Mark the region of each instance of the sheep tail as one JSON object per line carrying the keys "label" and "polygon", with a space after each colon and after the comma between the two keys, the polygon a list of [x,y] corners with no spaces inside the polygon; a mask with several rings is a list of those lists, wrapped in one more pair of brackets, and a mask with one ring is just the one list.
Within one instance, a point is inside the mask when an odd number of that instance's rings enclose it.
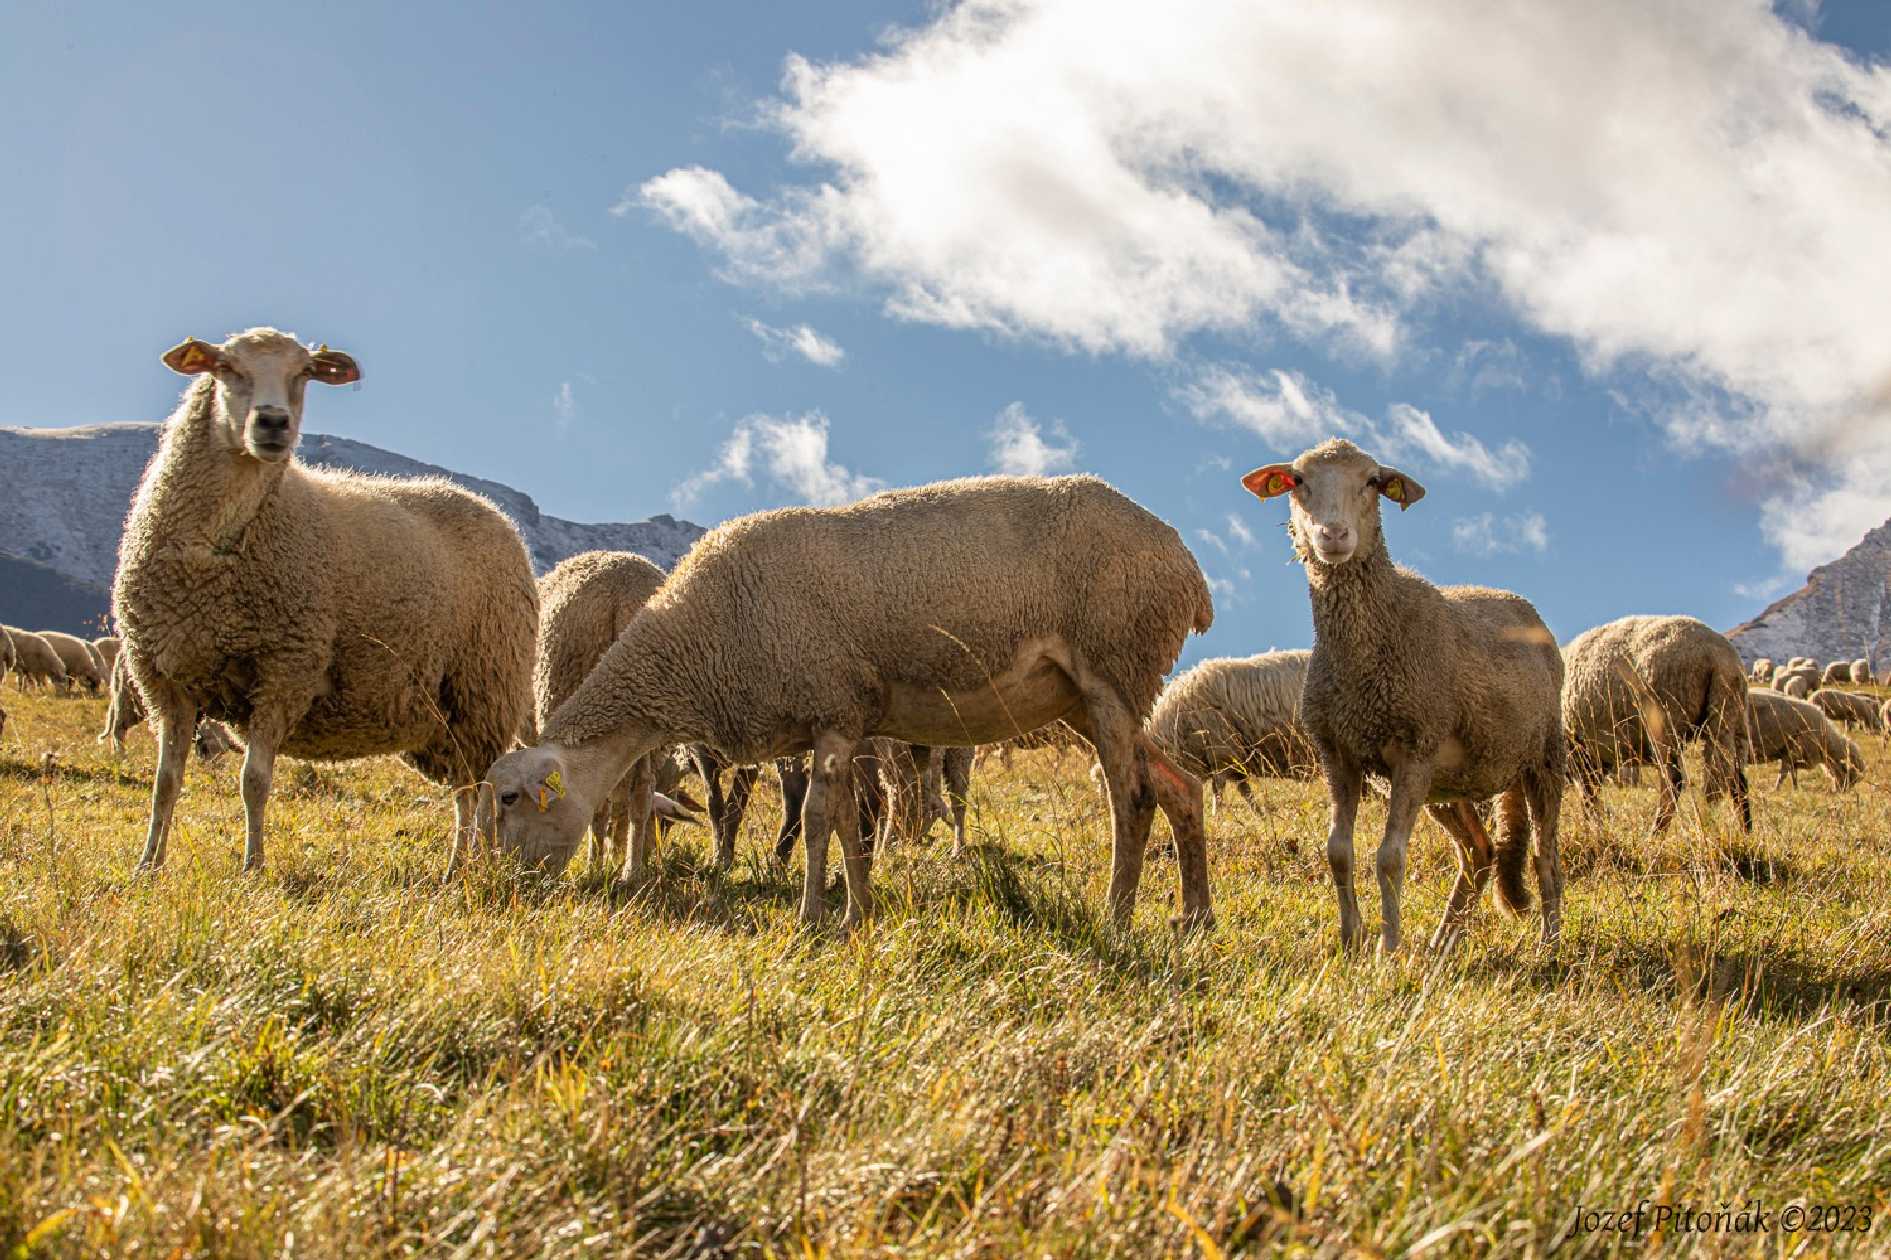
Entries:
{"label": "sheep tail", "polygon": [[1522,914],[1531,906],[1531,895],[1525,876],[1530,850],[1530,824],[1526,797],[1521,787],[1513,787],[1500,798],[1498,809],[1499,837],[1496,846],[1496,883],[1499,900],[1511,913]]}

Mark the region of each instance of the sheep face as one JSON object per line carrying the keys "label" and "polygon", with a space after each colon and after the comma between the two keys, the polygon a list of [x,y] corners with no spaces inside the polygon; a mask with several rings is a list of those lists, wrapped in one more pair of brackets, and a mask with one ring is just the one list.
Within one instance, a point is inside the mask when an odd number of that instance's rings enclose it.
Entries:
{"label": "sheep face", "polygon": [[1243,486],[1262,499],[1289,495],[1291,534],[1297,556],[1332,567],[1345,563],[1362,550],[1370,552],[1379,541],[1380,521],[1378,501],[1381,496],[1406,508],[1424,496],[1424,488],[1407,474],[1381,464],[1345,439],[1332,439],[1300,455],[1291,464],[1271,464],[1251,471],[1242,478]]}
{"label": "sheep face", "polygon": [[186,340],[163,355],[164,364],[183,375],[213,374],[217,398],[214,413],[228,447],[268,464],[288,460],[299,436],[304,390],[310,380],[339,385],[359,380],[359,370],[351,356],[326,348],[306,349],[291,335],[271,329],[252,329],[214,345],[195,339]]}
{"label": "sheep face", "polygon": [[509,751],[494,762],[486,777],[492,788],[490,797],[482,793],[481,816],[477,821],[482,833],[495,835],[501,851],[548,874],[558,874],[569,861],[593,815],[593,806],[581,800],[570,781],[571,773],[557,749],[545,746]]}

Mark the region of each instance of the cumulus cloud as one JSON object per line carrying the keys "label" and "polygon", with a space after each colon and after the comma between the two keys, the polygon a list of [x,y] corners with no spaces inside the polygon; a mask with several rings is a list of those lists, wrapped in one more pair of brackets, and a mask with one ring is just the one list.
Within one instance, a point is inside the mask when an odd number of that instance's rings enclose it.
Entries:
{"label": "cumulus cloud", "polygon": [[822,412],[816,411],[783,417],[756,415],[742,419],[719,450],[714,464],[683,481],[671,495],[678,507],[691,503],[710,485],[733,480],[752,487],[758,474],[802,502],[823,507],[845,504],[877,491],[885,484],[877,478],[852,473],[848,468],[828,458],[829,420]]}
{"label": "cumulus cloud", "polygon": [[568,252],[574,250],[596,250],[596,243],[588,238],[571,232],[563,226],[549,206],[535,205],[526,209],[521,215],[519,225],[520,240],[530,248],[546,252]]}
{"label": "cumulus cloud", "polygon": [[[1891,375],[1886,306],[1891,305],[1891,68],[1856,62],[1762,0],[1596,0],[1595,4],[1491,6],[1478,0],[1350,0],[1320,5],[1190,0],[1154,7],[1122,0],[965,0],[851,62],[788,61],[782,97],[766,110],[808,175],[761,201],[703,167],[678,168],[633,188],[618,210],[645,206],[719,255],[730,278],[806,287],[839,272],[880,291],[896,316],[1160,359],[1197,334],[1270,332],[1393,358],[1439,296],[1461,286],[1494,295],[1537,332],[1567,339],[1591,373],[1673,384],[1687,404],[1660,416],[1684,443],[1781,451],[1802,473],[1802,488],[1773,497],[1762,524],[1787,557],[1824,557],[1891,511],[1891,439],[1862,444],[1857,476],[1827,451],[1844,434],[1891,420],[1880,391]],[[1279,397],[1281,424],[1294,424],[1293,399]]]}
{"label": "cumulus cloud", "polygon": [[1002,410],[988,435],[990,464],[994,471],[1005,474],[1039,476],[1073,470],[1081,444],[1069,432],[1061,420],[1053,420],[1048,431],[1027,413],[1021,402],[1013,402]]}
{"label": "cumulus cloud", "polygon": [[785,328],[772,326],[754,318],[746,318],[744,324],[762,343],[764,356],[772,362],[781,362],[790,352],[817,366],[836,368],[845,360],[845,349],[804,322]]}
{"label": "cumulus cloud", "polygon": [[1298,373],[1278,369],[1258,372],[1223,364],[1209,364],[1176,388],[1177,396],[1199,420],[1229,422],[1252,431],[1268,441],[1282,458],[1292,457],[1300,446],[1337,434],[1351,438],[1381,460],[1394,464],[1412,462],[1414,475],[1422,468],[1464,473],[1496,489],[1507,489],[1528,477],[1530,463],[1529,447],[1513,438],[1492,449],[1469,432],[1443,433],[1429,413],[1405,403],[1394,403],[1380,422],[1343,407],[1334,394]]}
{"label": "cumulus cloud", "polygon": [[1453,546],[1460,552],[1481,556],[1528,551],[1543,553],[1548,549],[1549,541],[1546,520],[1539,512],[1529,512],[1507,516],[1499,520],[1489,511],[1477,515],[1456,520],[1452,529]]}

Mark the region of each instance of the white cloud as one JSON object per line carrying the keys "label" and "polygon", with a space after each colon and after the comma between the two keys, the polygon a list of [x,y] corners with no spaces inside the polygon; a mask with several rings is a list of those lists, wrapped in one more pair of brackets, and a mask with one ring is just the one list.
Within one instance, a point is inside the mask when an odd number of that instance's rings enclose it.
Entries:
{"label": "white cloud", "polygon": [[577,409],[571,381],[564,381],[552,396],[552,409],[560,425],[567,425],[576,414]]}
{"label": "white cloud", "polygon": [[1196,417],[1205,421],[1226,420],[1256,433],[1273,445],[1279,458],[1292,457],[1296,448],[1333,435],[1350,437],[1375,457],[1392,464],[1417,460],[1419,468],[1436,468],[1469,474],[1496,490],[1508,488],[1527,478],[1531,459],[1528,447],[1515,439],[1504,442],[1494,452],[1478,437],[1462,432],[1445,435],[1427,412],[1403,403],[1393,403],[1382,423],[1342,407],[1333,393],[1296,372],[1277,370],[1255,372],[1223,364],[1209,364],[1178,386],[1175,394]]}
{"label": "white cloud", "polygon": [[1229,514],[1226,518],[1226,524],[1230,535],[1243,547],[1253,547],[1257,540],[1247,525],[1237,515]]}
{"label": "white cloud", "polygon": [[546,252],[567,252],[573,250],[596,250],[596,244],[592,239],[571,232],[563,226],[549,206],[535,205],[526,209],[521,215],[519,223],[520,240],[528,247]]}
{"label": "white cloud", "polygon": [[743,419],[724,443],[713,466],[689,477],[673,492],[672,499],[679,507],[694,501],[706,487],[731,479],[751,486],[758,471],[802,502],[815,505],[832,506],[848,503],[879,490],[885,484],[878,479],[853,473],[846,466],[828,460],[829,422],[825,414],[815,411],[796,416],[755,415]]}
{"label": "white cloud", "polygon": [[1001,411],[992,429],[988,432],[990,465],[996,472],[1013,475],[1041,476],[1073,469],[1081,446],[1060,419],[1051,421],[1048,441],[1042,426],[1026,412],[1021,402],[1012,402]]}
{"label": "white cloud", "polygon": [[1200,541],[1217,549],[1224,555],[1230,554],[1230,549],[1227,542],[1211,531],[1206,529],[1196,529],[1196,535]]}
{"label": "white cloud", "polygon": [[1490,6],[1478,0],[1346,0],[1324,5],[1195,0],[1154,7],[1122,0],[964,0],[853,62],[788,61],[783,95],[769,113],[809,175],[762,202],[700,166],[669,171],[626,195],[720,254],[731,278],[806,287],[837,271],[879,290],[898,317],[1048,339],[1077,349],[1163,358],[1195,334],[1271,332],[1394,356],[1440,293],[1460,286],[1495,295],[1537,332],[1569,340],[1590,372],[1678,385],[1689,406],[1663,418],[1688,443],[1781,450],[1804,476],[1803,491],[1772,499],[1765,525],[1785,556],[1826,558],[1848,538],[1806,520],[1837,514],[1852,526],[1891,514],[1891,443],[1873,444],[1857,477],[1820,458],[1835,435],[1891,417],[1880,390],[1891,377],[1891,232],[1891,67],[1861,63],[1816,38],[1762,0],[1596,0],[1595,4]]}
{"label": "white cloud", "polygon": [[1549,541],[1546,520],[1540,513],[1530,512],[1507,516],[1498,521],[1490,511],[1456,520],[1452,529],[1453,544],[1458,551],[1475,555],[1486,556],[1502,553],[1516,553],[1528,550],[1543,553],[1548,549]]}
{"label": "white cloud", "polygon": [[1453,383],[1468,390],[1473,396],[1500,389],[1523,391],[1528,388],[1523,357],[1519,347],[1509,337],[1495,340],[1472,339],[1466,342],[1454,359],[1451,375]]}
{"label": "white cloud", "polygon": [[743,324],[762,342],[764,356],[772,362],[779,362],[790,352],[817,366],[838,368],[845,358],[845,349],[804,322],[785,328],[775,327],[753,318],[746,318]]}
{"label": "white cloud", "polygon": [[1735,583],[1731,589],[1736,595],[1762,603],[1769,603],[1785,592],[1798,586],[1799,579],[1789,574],[1778,574],[1771,577]]}

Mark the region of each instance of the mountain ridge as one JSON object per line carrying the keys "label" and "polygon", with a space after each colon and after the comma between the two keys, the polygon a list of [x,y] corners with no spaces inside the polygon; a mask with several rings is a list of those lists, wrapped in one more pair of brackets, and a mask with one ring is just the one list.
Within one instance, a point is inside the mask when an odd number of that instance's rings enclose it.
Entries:
{"label": "mountain ridge", "polygon": [[1812,569],[1804,586],[1767,606],[1762,612],[1726,633],[1747,664],[1761,657],[1782,660],[1796,655],[1811,656],[1822,662],[1867,657],[1875,676],[1891,667],[1891,520],[1866,533],[1860,541],[1833,562]]}

